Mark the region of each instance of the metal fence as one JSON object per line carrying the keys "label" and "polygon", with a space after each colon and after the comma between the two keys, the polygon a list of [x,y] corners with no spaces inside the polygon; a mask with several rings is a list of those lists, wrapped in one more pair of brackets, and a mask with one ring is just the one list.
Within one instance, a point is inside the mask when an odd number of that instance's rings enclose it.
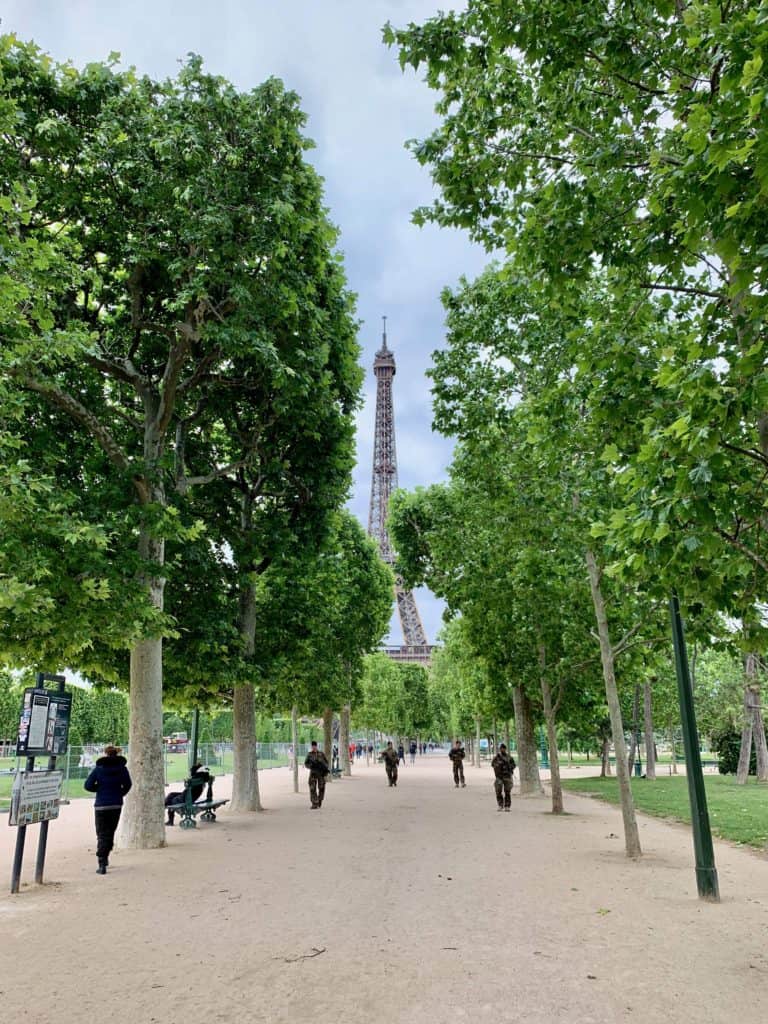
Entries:
{"label": "metal fence", "polygon": [[[65,755],[58,756],[56,769],[64,772],[62,799],[67,801],[77,798],[93,796],[84,790],[83,783],[98,759],[103,753],[103,745],[71,746]],[[197,760],[209,768],[214,776],[233,773],[234,761],[233,747],[231,743],[199,743]],[[15,750],[9,748],[5,757],[0,754],[0,813],[7,812],[10,805],[10,791],[16,771],[25,769],[25,758],[15,758]],[[291,745],[287,743],[256,743],[259,771],[289,766],[292,753]],[[166,750],[164,756],[164,775],[166,784],[180,782],[189,775],[189,748],[171,752]],[[309,749],[309,744],[299,744],[298,756],[303,760]],[[35,769],[42,770],[47,767],[47,758],[38,758]],[[127,745],[123,749],[124,756],[129,757],[129,749]]]}

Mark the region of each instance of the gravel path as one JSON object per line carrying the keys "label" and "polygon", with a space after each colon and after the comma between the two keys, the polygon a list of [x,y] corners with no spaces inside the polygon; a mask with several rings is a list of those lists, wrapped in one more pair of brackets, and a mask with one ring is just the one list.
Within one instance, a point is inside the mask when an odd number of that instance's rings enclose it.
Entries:
{"label": "gravel path", "polygon": [[[638,864],[625,860],[618,809],[567,794],[567,816],[553,819],[546,799],[513,799],[512,813],[496,813],[489,768],[467,768],[467,789],[454,789],[447,757],[435,755],[401,769],[398,788],[387,788],[382,766],[355,766],[353,778],[332,783],[321,812],[310,811],[303,769],[301,795],[294,795],[286,768],[261,774],[266,813],[240,818],[222,812],[218,823],[188,832],[169,828],[167,850],[115,853],[107,877],[96,876],[91,804],[77,800],[51,825],[46,886],[27,885],[16,898],[7,894],[15,830],[4,826],[0,843],[0,927],[0,1003],[6,1020],[64,1024],[109,1019],[137,1024],[294,1023],[306,1017],[319,1024],[432,1021],[597,1024],[642,1020],[644,1024],[713,1024],[768,1015],[768,857],[716,843],[722,902],[718,907],[697,901],[689,829],[642,817],[640,834],[646,854]],[[29,828],[24,878],[32,877],[37,828]],[[217,782],[216,795],[226,795],[228,779]]]}

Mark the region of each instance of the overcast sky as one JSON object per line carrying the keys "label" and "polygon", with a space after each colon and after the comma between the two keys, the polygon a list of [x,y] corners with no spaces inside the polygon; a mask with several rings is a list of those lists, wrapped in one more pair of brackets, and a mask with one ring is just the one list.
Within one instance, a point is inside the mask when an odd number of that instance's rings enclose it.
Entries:
{"label": "overcast sky", "polygon": [[[439,297],[442,286],[455,284],[461,275],[475,276],[486,259],[461,233],[416,227],[409,222],[413,208],[429,201],[433,191],[429,177],[403,147],[406,139],[424,136],[436,122],[433,107],[435,96],[411,70],[402,74],[394,52],[381,43],[381,27],[389,20],[396,26],[422,21],[442,8],[461,6],[458,2],[415,0],[130,0],[4,0],[1,29],[35,41],[57,60],[71,59],[77,66],[120,52],[123,62],[155,77],[174,76],[180,59],[190,52],[201,54],[208,68],[247,91],[269,76],[277,76],[300,95],[309,120],[305,132],[317,145],[309,156],[325,180],[327,206],[341,233],[340,243],[351,289],[357,294],[367,398],[358,423],[357,465],[350,508],[367,525],[370,486],[375,387],[371,366],[380,341],[382,313],[388,316],[388,339],[397,361],[394,395],[400,485],[409,488],[442,480],[452,451],[450,443],[432,432],[429,384],[424,375],[434,350],[443,345],[444,323]],[[426,592],[418,592],[418,602],[430,641],[440,628],[442,606]],[[399,627],[393,630],[392,642],[402,643]]]}

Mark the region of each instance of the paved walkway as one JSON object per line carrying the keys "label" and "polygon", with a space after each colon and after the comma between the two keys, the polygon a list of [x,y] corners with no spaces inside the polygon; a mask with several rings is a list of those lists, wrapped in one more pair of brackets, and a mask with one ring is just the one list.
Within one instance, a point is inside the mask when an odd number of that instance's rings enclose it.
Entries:
{"label": "paved walkway", "polygon": [[[497,1021],[524,1024],[589,1024],[643,1020],[643,1024],[713,1024],[768,1015],[768,858],[717,843],[723,904],[714,907],[697,901],[689,830],[642,818],[641,833],[646,855],[638,864],[624,859],[619,811],[585,798],[567,797],[568,815],[554,820],[545,799],[513,799],[512,813],[496,813],[489,768],[467,768],[467,789],[454,789],[447,757],[426,758],[401,770],[399,787],[387,789],[382,766],[356,766],[354,778],[332,783],[321,812],[309,811],[305,771],[299,797],[285,768],[261,774],[267,812],[243,818],[222,814],[218,824],[191,831],[170,830],[165,851],[117,852],[107,877],[96,876],[90,804],[75,801],[50,828],[49,884],[6,895],[15,830],[5,827],[0,839],[0,927],[0,1001],[5,1019],[50,1024],[103,1020],[173,1024],[337,1022]],[[32,876],[36,833],[30,828],[25,878]]]}

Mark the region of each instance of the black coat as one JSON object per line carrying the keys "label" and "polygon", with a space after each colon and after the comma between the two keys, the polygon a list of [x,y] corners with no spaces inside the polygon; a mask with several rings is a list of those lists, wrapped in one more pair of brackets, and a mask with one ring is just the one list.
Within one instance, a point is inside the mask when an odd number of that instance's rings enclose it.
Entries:
{"label": "black coat", "polygon": [[96,793],[95,806],[99,808],[110,808],[123,807],[123,797],[131,789],[132,783],[127,767],[126,757],[116,756],[104,756],[98,759],[95,766],[84,783],[84,788],[88,791]]}

